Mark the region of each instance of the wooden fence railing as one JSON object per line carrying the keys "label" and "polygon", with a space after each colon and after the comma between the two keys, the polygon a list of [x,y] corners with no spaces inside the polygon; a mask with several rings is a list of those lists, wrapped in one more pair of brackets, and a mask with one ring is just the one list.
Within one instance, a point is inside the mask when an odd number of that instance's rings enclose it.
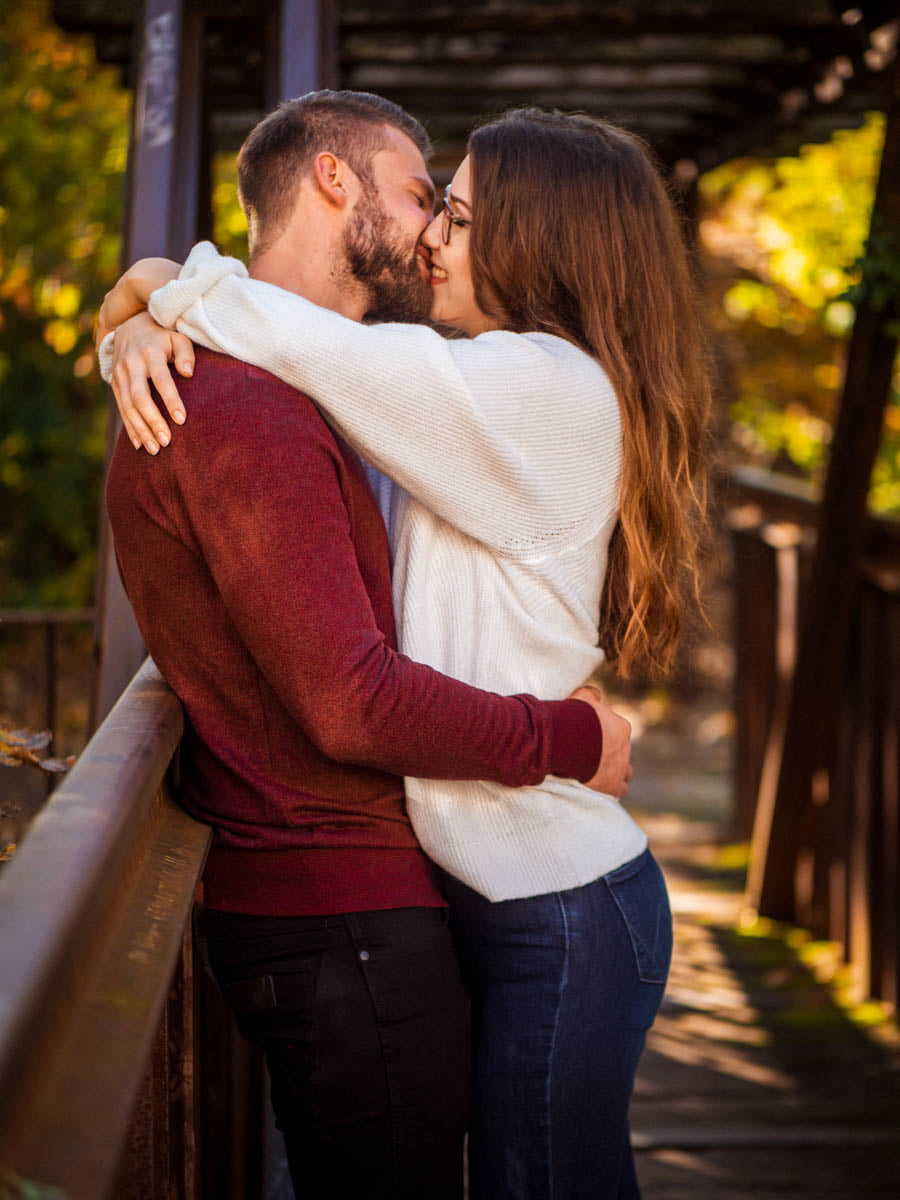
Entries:
{"label": "wooden fence railing", "polygon": [[[863,569],[857,588],[852,636],[844,646],[821,646],[821,653],[841,655],[844,663],[841,717],[830,749],[828,770],[812,781],[812,799],[805,814],[801,845],[769,847],[782,869],[793,872],[796,922],[842,945],[860,994],[900,1003],[900,593],[900,522],[871,518]],[[736,626],[736,813],[738,824],[748,836],[752,833],[758,793],[768,764],[778,752],[792,679],[797,638],[815,533],[817,502],[812,488],[748,469],[734,474],[727,512],[734,554]]]}
{"label": "wooden fence railing", "polygon": [[[60,632],[92,626],[95,620],[94,608],[76,609],[0,609],[0,639],[21,638],[30,634],[38,634],[40,641],[40,652],[34,655],[35,667],[40,659],[38,688],[40,692],[39,721],[43,728],[56,731],[57,727],[60,674]],[[90,683],[82,689],[82,694],[90,695]]]}
{"label": "wooden fence railing", "polygon": [[189,917],[211,834],[170,799],[166,779],[182,730],[181,706],[148,660],[43,809],[13,859],[0,870],[0,1197],[4,1200],[238,1200],[262,1193],[263,1092],[260,1063],[236,1037],[218,993],[196,964]]}

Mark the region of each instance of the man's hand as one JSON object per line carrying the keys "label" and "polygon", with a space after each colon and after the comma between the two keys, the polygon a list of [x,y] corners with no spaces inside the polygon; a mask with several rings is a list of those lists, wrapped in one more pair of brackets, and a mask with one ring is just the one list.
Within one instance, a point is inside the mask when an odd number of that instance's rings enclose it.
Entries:
{"label": "man's hand", "polygon": [[622,799],[628,793],[628,785],[632,777],[632,768],[630,763],[631,745],[631,726],[629,721],[615,712],[603,702],[602,695],[597,688],[587,685],[577,689],[570,698],[583,700],[593,707],[600,721],[603,733],[603,746],[601,760],[595,775],[587,782],[587,786],[596,791]]}

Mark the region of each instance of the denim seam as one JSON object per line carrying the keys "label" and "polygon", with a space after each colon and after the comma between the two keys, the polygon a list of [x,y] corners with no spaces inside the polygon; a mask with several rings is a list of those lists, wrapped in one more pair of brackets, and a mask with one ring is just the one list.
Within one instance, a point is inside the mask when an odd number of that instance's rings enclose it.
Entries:
{"label": "denim seam", "polygon": [[391,1125],[392,1159],[392,1168],[395,1181],[399,1177],[400,1158],[403,1147],[400,1142],[395,1092],[391,1069],[386,1054],[382,1013],[370,982],[368,973],[358,956],[360,951],[366,948],[355,926],[350,914],[344,914],[344,920],[357,954],[358,967],[361,971],[374,1013],[379,1034],[380,1053],[384,1071]]}
{"label": "denim seam", "polygon": [[563,1001],[563,994],[568,985],[568,980],[570,949],[570,933],[564,898],[557,892],[556,897],[562,922],[564,938],[564,958],[560,979],[557,1003],[550,1049],[550,1059],[547,1072],[546,1095],[546,1111],[548,1123],[548,1200],[553,1200],[554,1189],[553,1182],[554,1178],[553,1151],[552,1084],[553,1066],[556,1053],[556,1045]]}

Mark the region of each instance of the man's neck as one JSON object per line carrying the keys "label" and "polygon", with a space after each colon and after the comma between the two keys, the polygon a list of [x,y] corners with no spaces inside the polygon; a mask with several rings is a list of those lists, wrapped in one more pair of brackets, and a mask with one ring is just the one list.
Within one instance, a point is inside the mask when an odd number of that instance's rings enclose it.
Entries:
{"label": "man's neck", "polygon": [[249,273],[251,277],[274,285],[297,294],[310,301],[356,321],[362,320],[367,306],[367,298],[362,288],[354,285],[345,272],[339,269],[342,258],[327,241],[313,235],[300,239],[278,238],[267,248],[251,258]]}

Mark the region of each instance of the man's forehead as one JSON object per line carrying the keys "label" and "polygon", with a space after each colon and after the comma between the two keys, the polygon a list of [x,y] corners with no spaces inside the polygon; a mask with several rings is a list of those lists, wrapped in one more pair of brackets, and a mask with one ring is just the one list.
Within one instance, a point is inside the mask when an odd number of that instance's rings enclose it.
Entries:
{"label": "man's forehead", "polygon": [[392,127],[386,127],[387,145],[375,153],[372,161],[375,169],[385,182],[389,179],[394,182],[418,181],[430,191],[434,190],[423,155],[417,146],[407,135]]}

